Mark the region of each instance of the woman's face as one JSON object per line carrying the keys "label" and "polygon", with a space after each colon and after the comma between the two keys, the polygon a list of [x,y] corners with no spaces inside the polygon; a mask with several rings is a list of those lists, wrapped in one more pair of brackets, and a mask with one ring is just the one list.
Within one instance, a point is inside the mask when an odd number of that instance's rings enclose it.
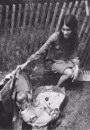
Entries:
{"label": "woman's face", "polygon": [[71,36],[72,31],[65,23],[64,24],[61,29],[61,30],[63,34],[64,38],[69,38],[70,34]]}

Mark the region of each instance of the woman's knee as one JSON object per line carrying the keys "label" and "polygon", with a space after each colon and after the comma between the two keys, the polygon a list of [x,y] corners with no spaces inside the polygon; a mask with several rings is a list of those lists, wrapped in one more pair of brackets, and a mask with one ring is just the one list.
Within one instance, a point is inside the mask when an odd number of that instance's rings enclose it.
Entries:
{"label": "woman's knee", "polygon": [[71,70],[73,69],[67,68],[69,69],[65,69],[64,74],[70,76],[68,77],[72,76],[73,71]]}

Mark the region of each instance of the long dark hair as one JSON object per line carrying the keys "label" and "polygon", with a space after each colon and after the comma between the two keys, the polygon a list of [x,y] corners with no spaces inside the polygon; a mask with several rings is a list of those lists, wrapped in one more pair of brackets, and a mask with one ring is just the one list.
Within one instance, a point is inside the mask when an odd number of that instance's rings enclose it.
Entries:
{"label": "long dark hair", "polygon": [[[67,54],[65,55],[71,55],[77,48],[79,43],[78,32],[78,22],[75,16],[71,14],[67,14],[69,15],[64,15],[61,21],[60,30],[59,28],[60,32],[59,37],[59,41],[62,47]],[[66,39],[66,37],[65,39],[61,30],[63,25],[64,25],[65,22],[66,26],[68,26],[71,30],[72,31],[69,38]]]}

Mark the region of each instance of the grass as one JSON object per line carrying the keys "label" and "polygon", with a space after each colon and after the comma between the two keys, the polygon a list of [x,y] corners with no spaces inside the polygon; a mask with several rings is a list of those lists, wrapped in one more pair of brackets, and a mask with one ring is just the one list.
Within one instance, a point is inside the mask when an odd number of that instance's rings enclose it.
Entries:
{"label": "grass", "polygon": [[[38,26],[36,29],[35,27],[25,30],[24,33],[19,30],[18,31],[18,32],[14,34],[12,38],[8,35],[1,36],[0,39],[0,71],[9,71],[15,69],[18,64],[21,64],[25,62],[27,58],[39,48],[40,48],[41,45],[45,43],[45,42],[48,37],[48,32],[49,32],[48,28],[43,30],[42,28]],[[89,130],[90,128],[90,107],[90,87],[89,82],[84,82],[80,84],[75,84],[70,87],[66,89],[66,94],[68,97],[68,103],[65,108],[64,111],[64,116],[61,123],[55,130]],[[81,20],[82,22],[82,18],[80,18]],[[83,17],[82,15],[81,17]]]}
{"label": "grass", "polygon": [[44,30],[39,27],[37,28],[33,28],[29,30],[30,29],[25,30],[23,34],[23,32],[19,30],[18,32],[14,34],[12,38],[11,39],[9,35],[8,35],[0,37],[0,63],[1,61],[0,66],[1,71],[6,71],[14,69],[18,64],[21,64],[25,62],[27,58],[39,48],[40,48],[41,45],[44,44],[48,36],[48,30]]}

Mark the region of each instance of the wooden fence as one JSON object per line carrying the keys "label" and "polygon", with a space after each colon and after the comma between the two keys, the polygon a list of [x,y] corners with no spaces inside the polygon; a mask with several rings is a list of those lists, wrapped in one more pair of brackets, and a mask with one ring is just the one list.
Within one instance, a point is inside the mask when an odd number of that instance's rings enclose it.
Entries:
{"label": "wooden fence", "polygon": [[62,5],[60,2],[52,3],[32,3],[7,5],[0,5],[0,23],[1,33],[4,33],[8,31],[11,35],[11,37],[18,28],[22,28],[22,32],[27,28],[33,26],[38,26],[43,27],[43,29],[48,27],[49,29],[49,35],[54,31],[58,31],[63,14],[67,14],[71,13],[76,15],[77,19],[78,19],[80,24],[79,25],[79,35],[81,44],[84,42],[86,52],[84,52],[80,54],[82,58],[82,64],[86,63],[84,64],[86,65],[89,60],[89,54],[90,54],[89,50],[90,46],[88,40],[89,42],[90,36],[90,21],[89,10],[90,10],[88,6],[88,1],[86,0],[81,0],[81,2],[80,2],[76,0],[75,2],[68,2],[70,3],[64,2]]}
{"label": "wooden fence", "polygon": [[[88,8],[85,7],[86,4],[85,0],[83,0],[80,2],[76,0],[75,2],[69,2],[71,3],[64,2],[62,5],[60,2],[52,3],[36,3],[20,4],[4,5],[0,5],[0,22],[1,28],[5,31],[6,29],[10,29],[10,31],[11,35],[14,31],[14,29],[21,27],[23,28],[23,31],[26,27],[33,26],[37,26],[37,25],[45,27],[49,26],[50,28],[50,33],[52,33],[52,30],[55,29],[57,31],[60,25],[60,22],[62,17],[64,13],[70,13],[74,14],[79,18],[83,9],[87,11],[85,12],[87,13],[83,15],[85,16],[87,14],[88,16]],[[87,17],[83,22],[84,22],[80,32],[80,36],[83,31],[83,27],[87,21]]]}

